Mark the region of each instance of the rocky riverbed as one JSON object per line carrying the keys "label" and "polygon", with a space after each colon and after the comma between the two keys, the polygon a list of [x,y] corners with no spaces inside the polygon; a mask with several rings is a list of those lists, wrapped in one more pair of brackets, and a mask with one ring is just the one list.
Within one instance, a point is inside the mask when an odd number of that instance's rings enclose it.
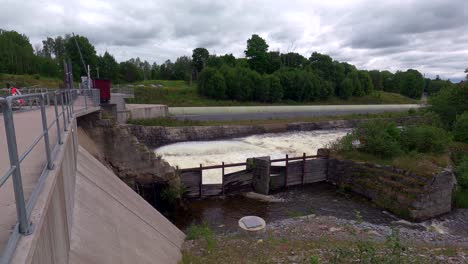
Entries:
{"label": "rocky riverbed", "polygon": [[468,237],[460,235],[447,234],[441,233],[436,230],[422,230],[400,226],[391,226],[380,224],[373,224],[363,221],[342,219],[331,216],[318,216],[312,213],[311,215],[275,221],[268,224],[266,232],[262,234],[250,235],[240,232],[206,235],[193,240],[188,240],[184,246],[184,256],[183,263],[217,263],[221,258],[226,263],[468,263]]}

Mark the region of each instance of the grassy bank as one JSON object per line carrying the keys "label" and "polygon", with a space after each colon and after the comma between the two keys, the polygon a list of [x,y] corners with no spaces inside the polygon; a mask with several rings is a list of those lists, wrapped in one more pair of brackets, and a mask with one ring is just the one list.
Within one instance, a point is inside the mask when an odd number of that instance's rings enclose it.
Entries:
{"label": "grassy bank", "polygon": [[[135,98],[127,100],[129,103],[152,104],[163,104],[174,107],[203,106],[244,106],[267,105],[335,105],[358,104],[413,104],[420,101],[405,97],[399,94],[391,93],[380,91],[373,94],[362,97],[353,97],[347,100],[343,100],[338,98],[331,98],[327,100],[321,101],[303,102],[287,101],[271,104],[255,102],[241,102],[229,100],[215,100],[200,96],[197,92],[196,85],[189,86],[185,81],[160,81],[152,80],[135,83]],[[155,88],[150,85],[161,84],[164,88]],[[144,87],[140,87],[137,85],[144,85]]]}
{"label": "grassy bank", "polygon": [[6,84],[9,83],[15,86],[20,87],[24,87],[37,86],[47,88],[59,88],[59,85],[63,83],[63,80],[55,78],[45,77],[41,76],[37,74],[33,75],[22,75],[2,74],[0,72],[0,88],[6,87]]}
{"label": "grassy bank", "polygon": [[411,116],[414,113],[404,112],[386,112],[388,113],[364,114],[352,114],[346,115],[324,116],[301,117],[295,118],[273,119],[247,120],[238,120],[216,121],[208,121],[182,120],[169,117],[167,118],[144,119],[128,120],[129,124],[149,126],[166,126],[170,127],[189,126],[205,126],[228,125],[264,125],[285,124],[297,122],[314,122],[336,120],[366,119],[381,118],[397,118]]}

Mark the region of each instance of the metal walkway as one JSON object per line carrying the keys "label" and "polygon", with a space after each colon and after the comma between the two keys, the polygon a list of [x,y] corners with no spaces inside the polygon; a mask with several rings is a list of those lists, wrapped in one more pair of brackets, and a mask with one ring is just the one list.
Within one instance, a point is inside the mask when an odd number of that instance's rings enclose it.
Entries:
{"label": "metal walkway", "polygon": [[[24,234],[35,231],[29,225],[29,216],[35,202],[35,198],[40,190],[39,186],[42,179],[47,176],[48,170],[52,169],[54,157],[60,147],[62,135],[68,128],[74,117],[100,110],[99,105],[98,93],[93,90],[62,90],[36,94],[30,94],[18,97],[0,98],[0,107],[4,113],[0,113],[0,256],[4,255],[6,250],[11,250],[15,243],[11,238],[15,233]],[[24,105],[20,109],[14,109],[16,102]],[[16,136],[16,145],[13,141]]]}

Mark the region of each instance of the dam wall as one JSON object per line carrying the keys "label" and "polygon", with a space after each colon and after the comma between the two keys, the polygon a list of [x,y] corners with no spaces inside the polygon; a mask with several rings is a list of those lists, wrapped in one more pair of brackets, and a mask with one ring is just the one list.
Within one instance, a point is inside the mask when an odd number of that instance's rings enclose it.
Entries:
{"label": "dam wall", "polygon": [[69,131],[64,134],[62,146],[54,161],[55,167],[46,178],[36,204],[31,214],[31,220],[34,229],[31,235],[27,236],[21,236],[18,242],[16,249],[12,258],[11,263],[68,263],[71,240],[71,232],[73,224],[73,218],[75,198],[75,189],[77,162],[78,145],[76,119],[70,124]]}
{"label": "dam wall", "polygon": [[[146,126],[126,124],[121,126],[125,128],[141,142],[150,147],[155,148],[174,143],[188,141],[205,141],[243,137],[257,134],[272,133],[280,133],[297,131],[327,130],[349,128],[353,128],[372,119],[352,119],[350,120],[340,120],[309,122],[300,122],[284,124],[248,125],[234,125],[212,126],[198,126],[176,127]],[[405,117],[403,118],[381,119],[394,122],[400,125],[413,122],[420,119],[419,117]]]}
{"label": "dam wall", "polygon": [[[154,263],[178,263],[182,256],[181,249],[185,235],[168,220],[115,175],[113,171],[80,146],[79,130],[76,119],[72,119],[68,131],[63,134],[63,143],[55,156],[54,167],[41,184],[36,204],[32,209],[30,219],[32,223],[33,231],[30,235],[17,237],[18,241],[11,258],[11,263],[37,263],[41,264],[62,263]],[[126,146],[121,142],[113,142],[113,144]],[[83,116],[84,124],[88,116]]]}

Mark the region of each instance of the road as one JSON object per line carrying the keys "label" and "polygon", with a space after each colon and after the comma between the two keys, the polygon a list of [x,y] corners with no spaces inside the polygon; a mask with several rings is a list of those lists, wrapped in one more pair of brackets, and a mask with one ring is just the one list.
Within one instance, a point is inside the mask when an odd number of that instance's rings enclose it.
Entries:
{"label": "road", "polygon": [[292,118],[300,117],[321,116],[356,114],[391,112],[406,111],[410,109],[416,109],[421,107],[421,105],[413,104],[393,104],[389,105],[334,105],[290,106],[257,106],[235,107],[169,107],[169,114],[180,119],[185,119],[205,121],[210,120],[220,121],[225,120],[246,120],[269,119]]}

